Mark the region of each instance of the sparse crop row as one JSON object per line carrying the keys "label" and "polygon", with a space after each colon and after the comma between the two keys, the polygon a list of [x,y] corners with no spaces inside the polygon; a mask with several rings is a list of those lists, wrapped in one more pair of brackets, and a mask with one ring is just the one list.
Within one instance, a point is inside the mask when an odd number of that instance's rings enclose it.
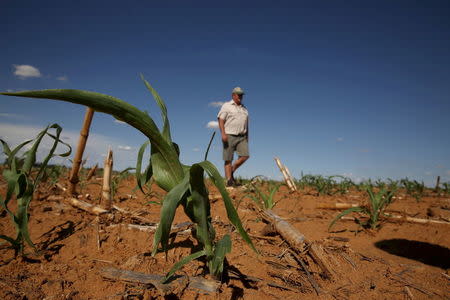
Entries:
{"label": "sparse crop row", "polygon": [[[424,183],[416,180],[410,180],[406,178],[398,180],[388,179],[384,181],[380,179],[373,181],[370,179],[356,183],[350,179],[350,178],[338,175],[331,176],[313,175],[304,175],[302,174],[300,178],[296,180],[297,187],[301,190],[308,188],[315,190],[318,195],[325,195],[344,194],[348,193],[351,189],[355,189],[359,191],[366,191],[375,188],[379,190],[385,189],[399,191],[400,189],[404,189],[405,193],[416,199],[418,201],[420,201],[427,191],[431,193],[432,189],[426,187]],[[449,183],[441,183],[442,191],[447,194],[449,193]]]}

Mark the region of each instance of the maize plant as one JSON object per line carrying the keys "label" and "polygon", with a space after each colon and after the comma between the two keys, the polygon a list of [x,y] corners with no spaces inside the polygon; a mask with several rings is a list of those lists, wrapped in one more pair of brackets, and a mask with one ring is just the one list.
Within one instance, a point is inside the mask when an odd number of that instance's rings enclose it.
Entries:
{"label": "maize plant", "polygon": [[135,169],[130,167],[129,167],[116,174],[112,177],[111,184],[111,196],[113,200],[115,196],[116,195],[122,181],[125,179],[129,178],[130,175],[132,175],[128,172]]}
{"label": "maize plant", "polygon": [[343,195],[349,192],[350,188],[354,186],[355,185],[351,179],[343,176],[337,175],[336,176],[332,176],[332,177],[340,179],[340,180],[335,183],[336,188],[336,192],[341,194],[342,195]]}
{"label": "maize plant", "polygon": [[[53,187],[59,180],[60,178],[66,170],[66,167],[61,165],[48,165],[45,172],[43,174],[41,181],[43,183],[48,183],[49,187]],[[36,167],[39,167],[40,164],[36,164]]]}
{"label": "maize plant", "polygon": [[366,190],[371,189],[375,186],[374,185],[371,179],[369,179],[364,181],[363,181],[358,184],[360,185],[357,185],[357,189],[360,191],[368,191]]}
{"label": "maize plant", "polygon": [[388,184],[388,189],[391,190],[397,190],[399,185],[399,182],[396,180],[390,179],[392,178],[388,178],[387,181],[388,181],[387,186]]}
{"label": "maize plant", "polygon": [[444,182],[446,183],[442,183],[444,193],[446,194],[450,194],[450,182]]}
{"label": "maize plant", "polygon": [[400,181],[406,190],[407,194],[408,194],[415,198],[418,203],[421,199],[423,195],[425,190],[425,186],[423,182],[419,182],[415,180],[411,181],[407,178],[405,178]]}
{"label": "maize plant", "polygon": [[387,185],[386,182],[382,181],[384,180],[378,179],[375,182],[375,186],[380,189],[385,189]]}
{"label": "maize plant", "polygon": [[375,193],[372,188],[367,188],[367,192],[369,197],[369,205],[365,206],[352,207],[344,211],[337,215],[333,221],[329,224],[329,229],[340,219],[344,216],[354,212],[362,213],[368,216],[368,219],[362,223],[359,219],[355,219],[362,227],[367,228],[376,229],[379,225],[380,216],[384,214],[384,212],[387,207],[392,201],[394,195],[394,191],[382,189]]}
{"label": "maize plant", "polygon": [[[6,142],[2,140],[3,151],[7,157],[6,162],[7,167],[3,172],[3,176],[7,182],[7,189],[5,197],[0,196],[0,204],[11,218],[15,226],[16,234],[15,238],[0,234],[0,238],[5,240],[11,244],[17,253],[23,254],[24,244],[26,243],[35,250],[37,250],[30,237],[28,229],[28,209],[34,192],[38,187],[44,176],[50,159],[56,156],[67,157],[71,152],[70,146],[60,140],[62,129],[59,125],[54,124],[49,126],[39,133],[35,139],[26,141],[20,144],[12,150]],[[36,165],[36,158],[39,147],[44,137],[48,136],[54,141],[47,155],[44,159],[42,163]],[[68,147],[68,151],[60,154],[54,154],[59,143],[61,143]],[[11,210],[8,205],[12,199],[16,199],[17,205],[15,211]],[[28,146],[29,150],[25,151],[23,155],[18,154]],[[50,133],[51,129],[55,130],[56,134]],[[32,168],[37,165],[37,170]],[[31,147],[28,145],[33,142]]]}
{"label": "maize plant", "polygon": [[275,206],[276,202],[274,201],[274,197],[277,192],[281,186],[279,183],[267,182],[267,192],[269,193],[265,193],[262,189],[262,184],[258,189],[258,183],[253,181],[250,183],[256,195],[250,194],[246,195],[248,197],[254,201],[257,205],[264,209],[271,209]]}
{"label": "maize plant", "polygon": [[331,195],[333,192],[333,187],[336,182],[332,179],[335,176],[325,177],[324,177],[320,175],[303,175],[302,173],[300,180],[297,181],[297,185],[302,189],[306,186],[309,186],[316,189],[319,196],[320,195]]}
{"label": "maize plant", "polygon": [[[172,140],[166,105],[159,95],[147,81],[141,76],[142,80],[155,99],[160,109],[163,123],[161,131],[147,112],[143,111],[124,101],[110,96],[94,92],[79,90],[58,89],[34,91],[24,91],[13,93],[3,93],[4,95],[59,100],[87,106],[98,112],[102,112],[111,115],[121,121],[125,122],[142,132],[149,140],[141,146],[138,155],[136,170],[137,182],[140,190],[150,178],[154,178],[155,183],[167,192],[163,200],[160,215],[160,222],[154,236],[152,255],[157,254],[159,244],[162,250],[167,252],[169,245],[169,235],[177,207],[181,205],[186,214],[195,225],[193,233],[202,249],[184,258],[173,266],[166,276],[167,281],[180,267],[194,259],[206,257],[207,265],[211,274],[219,278],[223,270],[225,255],[231,251],[231,240],[229,235],[225,235],[222,239],[216,242],[215,232],[211,220],[208,190],[205,184],[204,172],[210,177],[212,183],[217,187],[223,198],[228,217],[246,243],[255,251],[256,251],[248,235],[242,225],[238,215],[226,190],[223,179],[215,166],[207,160],[189,166],[182,164],[179,158],[179,147]],[[143,154],[148,146],[150,146],[150,158],[148,166],[143,171],[142,164]]]}
{"label": "maize plant", "polygon": [[333,176],[328,177],[324,177],[319,175],[317,175],[313,184],[316,189],[318,193],[318,195],[332,195],[333,193],[333,186],[335,185],[335,181],[333,180]]}

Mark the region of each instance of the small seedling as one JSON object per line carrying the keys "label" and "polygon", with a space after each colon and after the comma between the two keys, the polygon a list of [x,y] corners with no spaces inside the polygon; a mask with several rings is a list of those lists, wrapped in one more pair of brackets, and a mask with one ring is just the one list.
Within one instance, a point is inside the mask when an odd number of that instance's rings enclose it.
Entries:
{"label": "small seedling", "polygon": [[274,197],[278,190],[281,186],[282,185],[278,183],[267,182],[267,192],[266,194],[263,190],[262,184],[259,184],[255,182],[251,182],[251,186],[254,191],[254,194],[248,194],[247,197],[248,197],[254,201],[257,205],[264,209],[271,209],[275,206],[276,202],[274,201]]}
{"label": "small seedling", "polygon": [[133,168],[129,167],[131,168],[126,168],[126,169],[122,171],[117,174],[113,175],[111,182],[111,197],[114,199],[115,196],[121,183],[124,179],[128,179],[127,178],[132,175],[128,172],[135,169]]}
{"label": "small seedling", "polygon": [[392,202],[394,191],[382,189],[375,193],[371,187],[366,190],[369,197],[369,203],[367,206],[363,206],[353,207],[346,210],[337,215],[335,219],[329,224],[329,229],[339,220],[343,217],[351,213],[357,212],[368,216],[368,220],[363,221],[356,219],[358,223],[364,228],[369,228],[374,229],[379,226],[380,218],[384,213],[388,205]]}

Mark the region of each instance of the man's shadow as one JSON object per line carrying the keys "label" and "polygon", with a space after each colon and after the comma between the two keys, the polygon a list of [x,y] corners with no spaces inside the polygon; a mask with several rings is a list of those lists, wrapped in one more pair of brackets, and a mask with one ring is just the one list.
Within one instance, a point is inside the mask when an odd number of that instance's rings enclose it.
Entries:
{"label": "man's shadow", "polygon": [[444,269],[450,268],[450,249],[439,245],[423,242],[404,239],[389,239],[376,242],[375,246],[380,249],[394,255],[400,256],[419,261],[425,264],[438,267]]}

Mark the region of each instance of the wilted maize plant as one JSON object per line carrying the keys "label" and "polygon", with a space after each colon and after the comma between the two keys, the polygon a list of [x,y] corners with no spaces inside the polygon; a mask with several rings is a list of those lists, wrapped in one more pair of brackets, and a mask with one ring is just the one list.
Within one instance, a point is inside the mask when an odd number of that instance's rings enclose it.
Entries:
{"label": "wilted maize plant", "polygon": [[[206,256],[207,265],[211,274],[219,279],[223,270],[225,255],[231,251],[231,240],[229,235],[225,235],[222,239],[216,241],[215,231],[212,225],[208,195],[208,190],[205,184],[204,173],[206,172],[210,178],[212,183],[217,187],[222,196],[229,220],[247,244],[256,251],[248,235],[244,229],[238,215],[226,190],[223,179],[215,166],[207,160],[189,166],[182,164],[179,158],[179,147],[172,140],[166,105],[159,95],[147,81],[141,76],[144,83],[153,96],[160,109],[163,123],[161,132],[154,121],[147,113],[124,101],[114,97],[94,92],[80,90],[62,89],[31,91],[24,91],[13,93],[3,93],[4,95],[35,98],[54,99],[84,105],[92,108],[96,111],[111,115],[119,120],[127,123],[140,131],[149,139],[139,150],[136,169],[136,175],[139,189],[153,177],[156,184],[167,192],[162,204],[159,224],[154,237],[152,255],[157,254],[159,244],[164,252],[168,252],[170,230],[172,225],[177,207],[181,205],[186,214],[195,225],[193,233],[202,249],[184,258],[173,266],[166,276],[166,281],[178,269],[191,260]],[[150,148],[150,158],[148,166],[143,171],[142,164],[143,154],[148,145]]]}
{"label": "wilted maize plant", "polygon": [[[59,125],[54,124],[47,127],[37,135],[35,139],[25,141],[12,149],[9,146],[4,140],[0,140],[3,147],[3,151],[7,158],[5,163],[7,167],[3,170],[3,176],[7,183],[7,189],[5,197],[0,196],[0,204],[11,218],[14,225],[16,233],[15,237],[0,234],[0,238],[10,243],[17,253],[23,254],[24,244],[26,243],[35,250],[37,250],[30,237],[28,227],[28,209],[33,197],[34,192],[38,187],[46,173],[46,168],[50,160],[55,156],[66,157],[71,154],[71,149],[69,145],[60,140],[62,129]],[[45,137],[49,137],[53,142],[48,153],[41,163],[36,164],[37,153],[42,141]],[[54,154],[59,143],[63,144],[68,147],[68,151],[64,153]],[[15,211],[10,209],[9,204],[14,198],[17,203]],[[54,129],[55,133],[50,132]]]}
{"label": "wilted maize plant", "polygon": [[389,204],[392,202],[395,191],[381,189],[377,192],[374,192],[373,188],[367,188],[367,193],[369,197],[369,202],[367,206],[352,207],[344,211],[337,215],[333,221],[329,224],[329,229],[340,219],[345,216],[351,213],[356,212],[364,214],[368,216],[368,219],[365,221],[361,221],[357,219],[358,224],[365,228],[369,228],[374,229],[379,226],[380,216],[384,215],[384,212]]}

